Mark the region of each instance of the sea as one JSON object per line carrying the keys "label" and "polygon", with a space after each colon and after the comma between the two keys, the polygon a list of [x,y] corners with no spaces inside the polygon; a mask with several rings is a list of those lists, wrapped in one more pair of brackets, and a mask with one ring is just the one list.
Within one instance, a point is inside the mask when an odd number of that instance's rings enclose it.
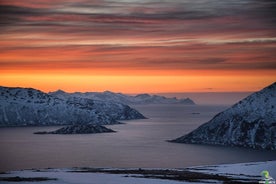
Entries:
{"label": "sea", "polygon": [[122,121],[123,124],[113,125],[106,126],[116,131],[116,133],[90,134],[74,135],[44,135],[32,134],[37,131],[51,131],[60,128],[59,126],[43,127],[30,127],[0,128],[0,172],[15,170],[47,168],[69,168],[73,167],[122,168],[182,168],[192,166],[234,163],[264,161],[276,159],[275,151],[257,150],[243,148],[216,146],[173,143],[167,142],[191,131],[209,120],[218,113],[230,107],[230,105],[138,105],[132,106],[148,118],[138,120]]}

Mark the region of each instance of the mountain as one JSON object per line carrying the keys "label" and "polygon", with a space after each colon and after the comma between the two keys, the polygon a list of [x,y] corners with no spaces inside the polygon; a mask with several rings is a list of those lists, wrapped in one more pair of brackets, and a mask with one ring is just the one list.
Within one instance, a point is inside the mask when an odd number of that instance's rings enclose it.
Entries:
{"label": "mountain", "polygon": [[142,114],[126,105],[120,103],[106,102],[76,97],[72,97],[65,99],[61,99],[35,89],[29,88],[18,88],[0,87],[0,126],[15,126],[38,125],[53,125],[76,124],[111,124],[118,123],[117,120],[125,120],[146,118]]}
{"label": "mountain", "polygon": [[71,93],[67,93],[61,90],[56,91],[48,93],[51,95],[59,98],[66,99],[70,97],[76,97],[85,98],[102,101],[107,101],[111,102],[127,104],[127,105],[148,104],[180,104],[191,105],[195,105],[195,104],[192,100],[188,98],[182,99],[172,98],[168,98],[163,96],[144,94],[139,94],[135,96],[127,95],[120,93],[114,93],[109,91],[101,92],[87,92],[83,93],[79,92]]}
{"label": "mountain", "polygon": [[106,128],[106,127],[101,125],[85,124],[81,124],[79,125],[70,125],[66,127],[61,128],[57,130],[49,132],[36,132],[33,134],[88,134],[103,133],[107,133],[116,132],[111,129]]}
{"label": "mountain", "polygon": [[184,143],[207,144],[231,146],[236,146],[260,149],[276,150],[276,82],[260,91],[252,94],[226,110],[218,114],[208,122],[202,125],[190,133],[174,140],[172,142]]}

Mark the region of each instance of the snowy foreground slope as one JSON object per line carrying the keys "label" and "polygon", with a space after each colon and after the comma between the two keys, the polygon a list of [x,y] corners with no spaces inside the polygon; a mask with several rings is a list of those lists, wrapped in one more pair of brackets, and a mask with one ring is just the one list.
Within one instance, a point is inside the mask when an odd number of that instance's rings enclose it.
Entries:
{"label": "snowy foreground slope", "polygon": [[66,99],[61,99],[31,88],[16,88],[0,87],[0,126],[16,126],[39,125],[52,125],[75,124],[110,124],[117,123],[117,120],[124,120],[145,118],[142,114],[126,105],[119,103],[107,102],[75,97]]}
{"label": "snowy foreground slope", "polygon": [[230,108],[218,114],[211,120],[190,133],[174,140],[171,142],[185,143],[208,144],[220,145],[237,146],[261,149],[265,149],[276,150],[276,82],[260,91],[252,94]]}
{"label": "snowy foreground slope", "polygon": [[82,93],[78,92],[72,93],[67,93],[61,90],[59,90],[54,92],[48,93],[56,97],[66,99],[70,97],[76,97],[87,98],[95,100],[103,100],[111,102],[120,103],[131,105],[138,104],[144,104],[142,105],[149,104],[176,104],[193,105],[195,104],[191,99],[187,98],[181,99],[173,98],[169,98],[162,96],[145,94],[141,94],[134,96],[124,94],[120,93],[114,93],[109,91],[101,92],[88,92]]}
{"label": "snowy foreground slope", "polygon": [[275,180],[272,178],[276,178],[276,161],[268,161],[266,162],[245,163],[235,164],[204,166],[200,166],[181,169],[124,169],[108,168],[104,169],[94,168],[84,168],[62,169],[40,169],[16,171],[9,172],[0,174],[0,183],[3,184],[15,183],[10,181],[17,181],[16,183],[23,183],[29,184],[33,183],[54,184],[67,184],[71,183],[86,184],[187,184],[191,183],[195,184],[204,183],[233,183],[238,184],[242,183],[255,184],[265,182],[264,178],[260,173],[265,170],[269,172],[270,182],[272,184]]}

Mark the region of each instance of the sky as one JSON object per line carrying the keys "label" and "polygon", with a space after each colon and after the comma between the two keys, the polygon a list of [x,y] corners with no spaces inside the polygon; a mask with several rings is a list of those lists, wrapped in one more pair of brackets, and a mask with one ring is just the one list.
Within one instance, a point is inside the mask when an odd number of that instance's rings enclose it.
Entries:
{"label": "sky", "polygon": [[276,81],[276,1],[272,0],[111,0],[58,0],[54,1],[46,0],[0,0],[0,85],[5,86],[31,87],[46,91],[53,91],[59,89],[71,92],[76,91],[103,91],[108,90],[117,92],[134,93],[148,92],[152,93],[171,92],[215,92],[256,91]]}

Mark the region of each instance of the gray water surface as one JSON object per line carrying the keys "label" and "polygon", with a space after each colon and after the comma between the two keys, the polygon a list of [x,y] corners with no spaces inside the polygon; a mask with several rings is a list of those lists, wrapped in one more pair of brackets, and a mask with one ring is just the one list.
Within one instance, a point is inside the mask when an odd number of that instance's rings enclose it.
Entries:
{"label": "gray water surface", "polygon": [[116,133],[95,134],[83,135],[37,135],[32,133],[38,131],[51,131],[60,127],[32,127],[0,128],[0,171],[5,171],[22,169],[39,168],[90,167],[139,167],[162,168],[178,168],[190,166],[229,163],[256,161],[275,160],[276,156],[275,151],[255,150],[249,149],[214,146],[183,144],[165,142],[183,135],[194,129],[203,123],[209,120],[217,113],[228,108],[225,106],[209,106],[161,105],[148,105],[144,106],[133,106],[150,119],[125,121],[126,124],[107,126],[118,132]]}

